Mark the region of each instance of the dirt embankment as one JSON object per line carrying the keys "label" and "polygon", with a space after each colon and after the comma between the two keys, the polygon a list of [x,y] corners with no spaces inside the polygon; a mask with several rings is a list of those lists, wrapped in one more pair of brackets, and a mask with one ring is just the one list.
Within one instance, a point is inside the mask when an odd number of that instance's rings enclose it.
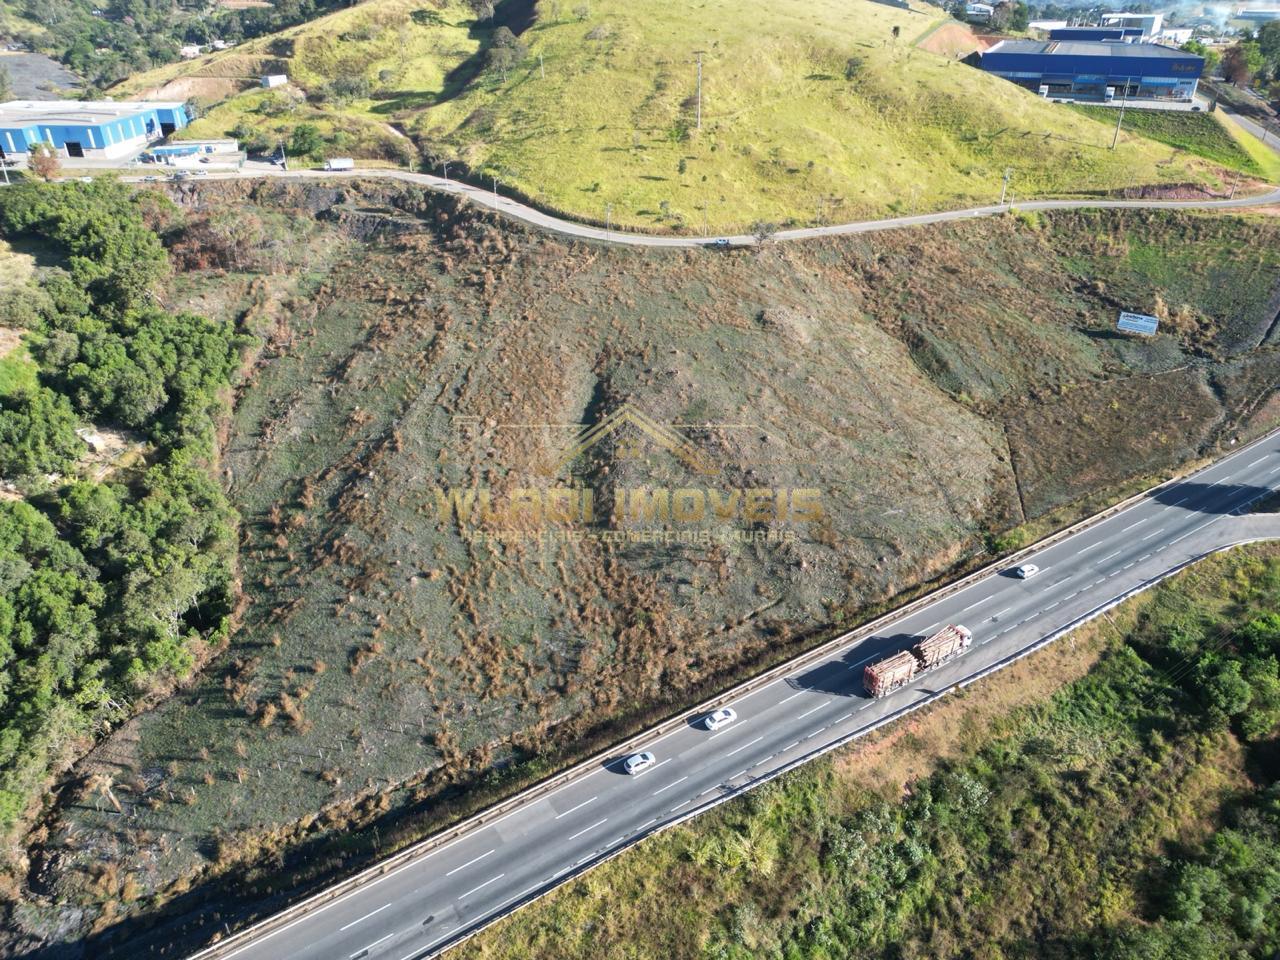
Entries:
{"label": "dirt embankment", "polygon": [[988,49],[1005,38],[1000,36],[982,35],[975,33],[970,26],[956,22],[944,24],[930,33],[919,42],[918,46],[931,53],[954,58],[962,58],[974,52]]}

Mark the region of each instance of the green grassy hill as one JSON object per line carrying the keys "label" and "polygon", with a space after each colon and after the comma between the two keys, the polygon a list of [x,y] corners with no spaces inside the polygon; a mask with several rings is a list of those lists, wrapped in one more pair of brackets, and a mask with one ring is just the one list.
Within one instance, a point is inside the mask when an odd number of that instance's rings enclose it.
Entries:
{"label": "green grassy hill", "polygon": [[[235,134],[260,146],[288,139],[299,125],[310,122],[321,136],[312,157],[346,154],[401,162],[446,160],[574,217],[652,229],[724,230],[762,220],[803,223],[994,201],[1009,168],[1014,196],[1075,195],[1151,184],[1220,186],[1219,166],[1128,132],[1112,152],[1110,125],[1045,102],[1004,81],[913,46],[937,21],[936,11],[901,10],[861,0],[710,0],[677,6],[652,0],[598,0],[592,3],[504,0],[493,19],[478,22],[465,4],[419,7],[405,0],[371,1],[212,57],[137,76],[115,92],[205,97],[217,103],[189,130],[192,136]],[[514,29],[524,56],[504,73],[488,66],[500,27]],[[256,77],[268,69],[285,69],[296,83],[287,91],[256,90]],[[696,127],[696,51],[704,59],[702,129]]]}

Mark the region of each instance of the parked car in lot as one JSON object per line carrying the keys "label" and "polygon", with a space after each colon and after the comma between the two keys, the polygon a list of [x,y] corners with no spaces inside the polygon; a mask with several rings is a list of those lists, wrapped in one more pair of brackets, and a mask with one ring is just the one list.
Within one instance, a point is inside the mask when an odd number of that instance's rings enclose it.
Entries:
{"label": "parked car in lot", "polygon": [[1026,563],[1015,568],[1014,573],[1018,578],[1026,580],[1035,576],[1040,572],[1040,568],[1035,563]]}
{"label": "parked car in lot", "polygon": [[656,761],[655,755],[650,752],[645,751],[628,756],[623,762],[623,768],[626,773],[632,775],[637,774],[654,765]]}
{"label": "parked car in lot", "polygon": [[719,730],[733,723],[737,718],[736,712],[731,708],[726,707],[715,710],[705,718],[704,724],[707,730],[712,731]]}

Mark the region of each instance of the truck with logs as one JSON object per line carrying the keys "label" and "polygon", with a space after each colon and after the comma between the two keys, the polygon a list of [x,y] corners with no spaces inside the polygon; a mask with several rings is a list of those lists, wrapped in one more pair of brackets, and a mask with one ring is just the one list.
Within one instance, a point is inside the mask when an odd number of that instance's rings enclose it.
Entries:
{"label": "truck with logs", "polygon": [[972,644],[972,632],[962,625],[947,625],[933,634],[923,639],[908,650],[895,654],[866,667],[864,671],[864,683],[867,690],[873,697],[881,697],[903,686],[922,673],[960,654]]}

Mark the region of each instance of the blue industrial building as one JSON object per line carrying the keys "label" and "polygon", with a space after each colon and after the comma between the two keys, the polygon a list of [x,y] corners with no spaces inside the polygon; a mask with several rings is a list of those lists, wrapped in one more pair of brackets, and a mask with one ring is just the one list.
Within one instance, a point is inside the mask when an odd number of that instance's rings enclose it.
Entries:
{"label": "blue industrial building", "polygon": [[1203,58],[1174,48],[1154,44],[1098,41],[1045,41],[1005,40],[980,54],[979,67],[1048,98],[1101,102],[1132,98],[1186,102],[1193,98],[1204,63]]}
{"label": "blue industrial building", "polygon": [[82,157],[108,159],[128,157],[186,125],[190,121],[182,102],[159,102],[11,101],[0,105],[0,156],[10,157],[27,154],[36,143],[52,144],[61,156],[71,158]]}
{"label": "blue industrial building", "polygon": [[1049,39],[1054,40],[1097,41],[1138,41],[1142,39],[1143,31],[1140,27],[1102,26],[1080,26],[1076,27],[1059,27],[1049,30]]}

